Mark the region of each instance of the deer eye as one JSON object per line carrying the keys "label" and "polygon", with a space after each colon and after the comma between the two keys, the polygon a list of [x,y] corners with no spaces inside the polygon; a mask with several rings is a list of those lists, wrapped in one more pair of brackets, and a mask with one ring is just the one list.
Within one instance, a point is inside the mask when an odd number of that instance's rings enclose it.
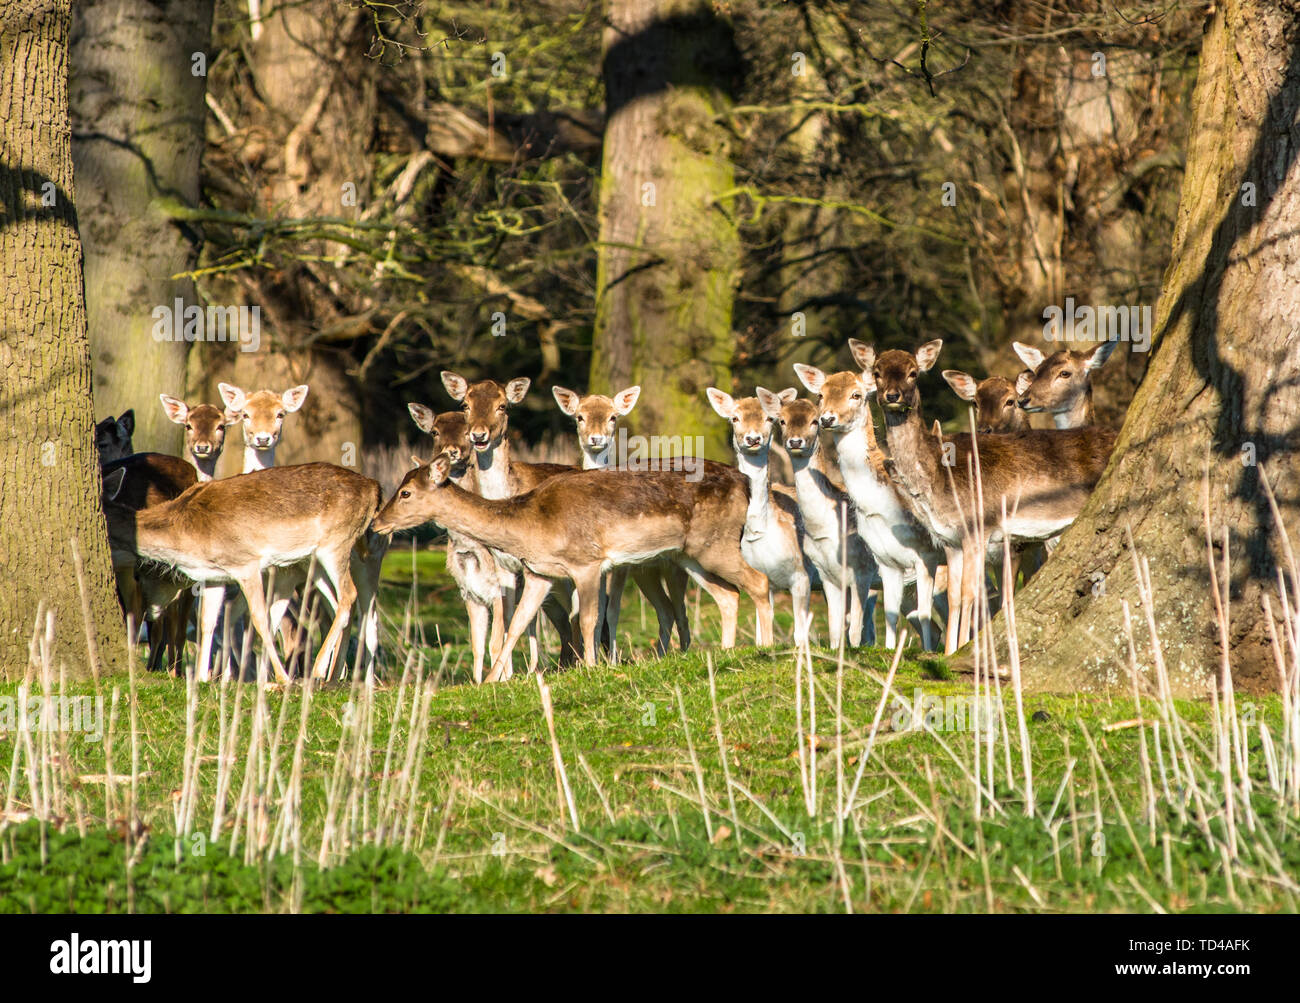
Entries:
{"label": "deer eye", "polygon": [[285,416],[285,411],[279,411],[276,416],[277,420],[282,420]]}
{"label": "deer eye", "polygon": [[860,391],[856,391],[851,395],[851,399],[856,400],[862,399],[862,395]]}
{"label": "deer eye", "polygon": [[188,431],[192,431],[192,425],[188,422],[184,424],[184,428]]}
{"label": "deer eye", "polygon": [[909,371],[908,380],[914,380],[917,378],[918,374],[916,370]]}
{"label": "deer eye", "polygon": [[411,491],[403,489],[399,494],[399,497],[403,499],[409,498],[411,495]]}
{"label": "deer eye", "polygon": [[1069,371],[1063,370],[1058,375],[1057,379],[1064,379],[1068,378],[1070,374]]}
{"label": "deer eye", "polygon": [[497,410],[503,413],[507,410],[507,406],[504,404],[500,404]]}

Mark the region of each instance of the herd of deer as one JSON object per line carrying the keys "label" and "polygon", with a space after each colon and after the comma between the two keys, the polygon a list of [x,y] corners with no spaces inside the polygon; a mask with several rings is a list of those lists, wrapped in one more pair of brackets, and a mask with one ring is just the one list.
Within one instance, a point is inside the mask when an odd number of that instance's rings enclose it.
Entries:
{"label": "herd of deer", "polygon": [[[418,403],[408,405],[415,424],[432,438],[433,460],[418,459],[386,504],[378,482],[331,463],[273,466],[284,418],[302,406],[308,387],[252,393],[221,383],[222,408],[161,396],[168,417],[185,427],[185,458],[131,451],[131,413],[98,424],[96,440],[103,466],[104,506],[127,624],[149,623],[149,666],[179,668],[195,596],[196,677],[208,680],[219,649],[224,673],[232,672],[233,629],[247,618],[280,682],[291,678],[286,663],[307,647],[306,600],[317,591],[334,615],[310,670],[316,678],[329,678],[346,643],[354,600],[359,606],[358,666],[368,672],[378,660],[378,571],[392,533],[434,521],[448,532],[447,565],[467,606],[475,682],[509,678],[516,644],[527,635],[529,667],[538,666],[537,616],[545,612],[560,637],[561,661],[617,657],[618,612],[630,576],[658,615],[657,652],[691,644],[685,592],[692,579],[719,605],[723,647],[735,646],[741,590],[756,606],[756,643],[773,644],[773,592],[790,592],[796,644],[810,641],[814,588],[826,596],[830,645],[875,643],[873,584],[880,582],[887,646],[896,646],[906,584],[914,583],[921,641],[930,650],[936,585],[946,584],[946,652],[970,640],[978,583],[990,564],[1008,589],[1016,579],[1015,555],[1056,538],[1078,514],[1108,461],[1117,433],[1093,424],[1091,375],[1109,357],[1115,343],[1049,355],[1016,343],[1026,368],[1014,382],[945,370],[943,377],[974,408],[977,434],[946,435],[923,421],[917,377],[934,366],[943,343],[935,340],[910,353],[849,342],[858,369],[830,374],[798,363],[795,374],[816,400],[800,399],[794,388],[738,399],[709,387],[710,404],[731,426],[737,465],[668,459],[650,471],[620,469],[614,455],[618,422],[636,406],[640,387],[609,397],[553,388],[555,400],[576,424],[583,466],[515,461],[507,432],[510,409],[528,394],[529,379],[469,381],[445,371],[442,384],[462,409],[440,413]],[[213,477],[228,425],[244,426],[244,474],[222,479]],[[775,439],[789,456],[794,486],[773,483],[770,447]],[[884,414],[885,450],[878,441],[869,401],[874,396]],[[1051,413],[1054,429],[1030,429],[1027,413]],[[215,642],[224,607],[224,643]]]}

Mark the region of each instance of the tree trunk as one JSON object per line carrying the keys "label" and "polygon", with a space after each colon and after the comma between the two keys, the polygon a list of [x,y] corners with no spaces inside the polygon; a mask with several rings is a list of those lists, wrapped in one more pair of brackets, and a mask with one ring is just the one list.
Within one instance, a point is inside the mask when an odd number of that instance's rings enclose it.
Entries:
{"label": "tree trunk", "polygon": [[729,390],[733,342],[731,318],[739,258],[737,227],[727,204],[714,201],[734,185],[726,131],[714,118],[727,104],[741,66],[731,27],[705,0],[608,0],[604,63],[607,115],[600,196],[600,242],[591,390],[608,393],[636,383],[648,389],[627,422],[631,433],[703,437],[706,456],[730,460],[727,431],[709,408],[703,391],[712,384]]}
{"label": "tree trunk", "polygon": [[154,307],[170,308],[178,297],[188,306],[196,302],[193,281],[171,277],[193,267],[195,238],[158,210],[155,199],[164,196],[197,206],[199,198],[199,163],[205,140],[205,75],[194,75],[193,54],[201,53],[206,71],[214,0],[106,0],[76,6],[71,36],[72,62],[68,93],[74,133],[73,151],[85,258],[85,295],[94,367],[94,398],[98,416],[136,409],[136,451],[180,452],[184,431],[168,419],[157,401],[160,392],[185,397],[187,342],[154,340]]}
{"label": "tree trunk", "polygon": [[[53,614],[55,637],[54,661],[73,677],[118,666],[122,659],[122,629],[100,499],[100,478],[92,431],[91,371],[74,192],[67,93],[70,8],[68,0],[25,0],[0,7],[0,259],[5,269],[0,300],[0,420],[7,434],[0,438],[0,664],[0,678],[22,677],[28,663],[28,647],[39,607]],[[85,592],[79,590],[73,562],[73,540],[83,560]]]}
{"label": "tree trunk", "polygon": [[1300,316],[1300,163],[1300,60],[1300,24],[1288,5],[1264,0],[1228,0],[1219,4],[1207,28],[1193,105],[1194,120],[1173,250],[1158,309],[1153,356],[1121,432],[1112,461],[1087,506],[1044,569],[1017,598],[1018,629],[1028,684],[1062,691],[1128,684],[1121,600],[1131,604],[1141,667],[1153,665],[1124,531],[1130,526],[1138,554],[1149,562],[1160,641],[1176,691],[1203,694],[1219,672],[1220,648],[1209,578],[1202,490],[1207,475],[1215,557],[1222,586],[1222,533],[1229,532],[1230,653],[1236,685],[1258,691],[1278,684],[1262,606],[1269,595],[1277,615],[1277,567],[1286,568],[1279,529],[1260,483],[1264,473],[1273,487],[1292,546],[1300,548],[1300,461],[1300,355],[1294,340],[1295,317]]}

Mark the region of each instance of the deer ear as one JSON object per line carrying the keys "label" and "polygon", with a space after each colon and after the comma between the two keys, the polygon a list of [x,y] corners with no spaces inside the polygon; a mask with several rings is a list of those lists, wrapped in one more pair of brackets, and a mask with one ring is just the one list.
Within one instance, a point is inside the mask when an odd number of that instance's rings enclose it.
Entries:
{"label": "deer ear", "polygon": [[874,376],[870,368],[866,368],[860,373],[859,378],[867,395],[870,396],[876,394],[878,389]]}
{"label": "deer ear", "polygon": [[423,465],[423,461],[415,454],[411,454],[410,459],[412,465],[412,469],[416,469]]}
{"label": "deer ear", "polygon": [[441,485],[447,481],[451,465],[449,457],[444,452],[433,459],[429,466],[429,480],[435,485]]}
{"label": "deer ear", "polygon": [[625,416],[631,412],[639,398],[641,387],[637,385],[623,390],[614,396],[615,408],[620,416]]}
{"label": "deer ear", "polygon": [[505,390],[507,401],[511,404],[519,404],[527,394],[531,381],[528,377],[522,377],[511,380],[506,386]]}
{"label": "deer ear", "polygon": [[935,339],[923,345],[917,350],[916,355],[919,370],[923,372],[929,371],[936,362],[943,344],[942,339]]}
{"label": "deer ear", "polygon": [[468,386],[467,381],[462,377],[450,371],[444,371],[440,374],[443,385],[453,400],[460,401],[464,399]]}
{"label": "deer ear", "polygon": [[432,434],[434,429],[434,414],[430,408],[422,404],[409,401],[408,410],[414,422],[423,432]]}
{"label": "deer ear", "polygon": [[714,410],[721,417],[728,420],[732,418],[735,412],[735,402],[730,395],[714,387],[708,387],[706,391],[706,395]]}
{"label": "deer ear", "polygon": [[184,424],[188,414],[188,407],[183,401],[165,394],[160,394],[160,399],[165,412],[173,423]]}
{"label": "deer ear", "polygon": [[856,339],[849,339],[849,346],[853,359],[860,369],[868,371],[873,368],[875,360],[874,347]]}
{"label": "deer ear", "polygon": [[218,383],[219,393],[228,410],[241,413],[246,404],[246,394],[241,388],[225,383]]}
{"label": "deer ear", "polygon": [[762,387],[756,387],[756,396],[765,415],[769,418],[774,420],[779,418],[782,404],[780,397],[776,394]]}
{"label": "deer ear", "polygon": [[562,412],[569,416],[575,416],[580,402],[580,396],[573,391],[556,385],[552,390],[553,395]]}
{"label": "deer ear", "polygon": [[815,394],[819,394],[827,378],[825,373],[816,367],[796,362],[793,367],[797,377],[804,387],[810,392]]}
{"label": "deer ear", "polygon": [[975,401],[977,385],[974,379],[964,372],[953,370],[943,370],[942,375],[945,380],[961,399],[968,401]]}
{"label": "deer ear", "polygon": [[936,418],[933,423],[931,430],[932,435],[937,438],[942,440],[943,436],[941,425],[938,419]]}
{"label": "deer ear", "polygon": [[1024,396],[1027,392],[1033,380],[1033,370],[1027,368],[1017,375],[1015,382],[1015,391],[1018,397]]}
{"label": "deer ear", "polygon": [[791,403],[798,398],[798,392],[796,388],[790,387],[779,392],[777,396],[780,401],[783,405]]}
{"label": "deer ear", "polygon": [[126,473],[125,467],[120,467],[104,475],[103,482],[103,497],[109,500],[115,500],[121,489]]}
{"label": "deer ear", "polygon": [[303,384],[290,389],[283,392],[281,396],[282,403],[287,411],[292,412],[298,411],[303,405],[307,396],[309,389],[308,385]]}
{"label": "deer ear", "polygon": [[1036,371],[1045,359],[1044,353],[1034,347],[1013,341],[1012,348],[1025,366]]}
{"label": "deer ear", "polygon": [[1119,342],[1107,341],[1101,344],[1089,354],[1086,364],[1086,368],[1089,372],[1101,368],[1113,352]]}
{"label": "deer ear", "polygon": [[127,436],[133,435],[135,424],[133,409],[127,409],[118,419],[118,424]]}

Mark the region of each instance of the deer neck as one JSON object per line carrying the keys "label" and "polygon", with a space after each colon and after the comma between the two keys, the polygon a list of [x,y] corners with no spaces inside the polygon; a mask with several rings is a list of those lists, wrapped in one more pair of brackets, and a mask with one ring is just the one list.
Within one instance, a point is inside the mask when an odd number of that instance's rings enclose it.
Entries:
{"label": "deer neck", "polygon": [[429,517],[449,531],[477,541],[488,547],[521,556],[529,551],[529,542],[538,540],[535,524],[530,526],[528,518],[506,499],[490,499],[465,489],[452,482],[438,489],[434,495],[436,502]]}
{"label": "deer neck", "polygon": [[243,474],[275,467],[275,459],[276,445],[264,450],[260,450],[246,444],[244,452]]}
{"label": "deer neck", "polygon": [[[919,406],[902,413],[885,412],[887,439],[895,470],[904,490],[915,500],[924,500],[927,505],[935,499],[947,498],[950,493],[941,459],[943,443],[927,430]],[[959,480],[965,473],[954,466],[952,475]]]}
{"label": "deer neck", "polygon": [[1071,429],[1091,426],[1095,423],[1095,419],[1092,398],[1092,389],[1089,384],[1084,394],[1080,395],[1069,410],[1053,413],[1053,419],[1054,427],[1058,429]]}
{"label": "deer neck", "polygon": [[768,532],[773,523],[774,512],[770,489],[769,442],[758,454],[749,454],[736,450],[738,468],[750,482],[749,498],[744,529],[744,539],[750,541],[759,539]]}
{"label": "deer neck", "polygon": [[219,454],[210,454],[201,459],[188,450],[186,458],[196,470],[199,482],[205,482],[212,481],[215,477],[216,466]]}
{"label": "deer neck", "polygon": [[903,516],[903,507],[884,469],[884,458],[877,443],[873,426],[869,415],[863,415],[859,424],[833,434],[842,478],[857,511],[865,516],[880,514],[893,522]]}
{"label": "deer neck", "polygon": [[803,456],[790,455],[797,501],[802,516],[807,534],[814,539],[838,538],[840,533],[839,506],[840,497],[832,485],[824,449],[817,445],[811,454]]}
{"label": "deer neck", "polygon": [[487,450],[475,451],[473,455],[478,494],[485,499],[502,499],[510,497],[514,492],[511,480],[511,460],[510,445],[503,432],[501,440]]}
{"label": "deer neck", "polygon": [[579,446],[582,453],[582,470],[601,469],[608,469],[611,465],[614,444],[611,440],[610,445],[606,447],[604,451],[593,454],[587,448]]}

